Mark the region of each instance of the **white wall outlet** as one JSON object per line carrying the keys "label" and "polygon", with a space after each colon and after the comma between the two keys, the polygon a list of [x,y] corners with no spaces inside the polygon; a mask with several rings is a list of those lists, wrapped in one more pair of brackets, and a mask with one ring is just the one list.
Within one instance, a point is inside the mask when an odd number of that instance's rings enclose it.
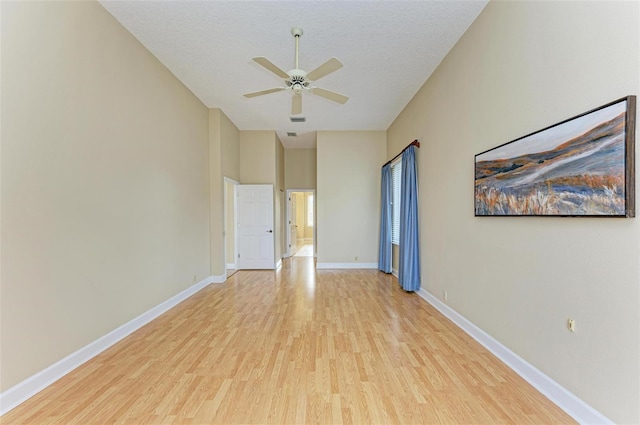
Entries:
{"label": "white wall outlet", "polygon": [[444,301],[448,301],[448,294],[446,290],[443,290],[443,295]]}
{"label": "white wall outlet", "polygon": [[567,322],[567,326],[570,332],[575,332],[575,320],[570,318]]}

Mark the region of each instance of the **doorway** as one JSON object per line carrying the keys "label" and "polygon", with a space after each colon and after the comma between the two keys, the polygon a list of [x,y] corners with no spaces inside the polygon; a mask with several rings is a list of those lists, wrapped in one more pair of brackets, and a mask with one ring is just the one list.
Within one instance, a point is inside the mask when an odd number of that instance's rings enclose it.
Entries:
{"label": "doorway", "polygon": [[235,189],[238,182],[224,176],[224,227],[225,225],[224,236],[226,274],[228,278],[237,271],[237,265],[236,261],[237,255],[237,248],[236,233],[237,219],[236,212],[237,208],[236,201]]}
{"label": "doorway", "polygon": [[316,247],[315,243],[316,235],[316,207],[315,190],[303,190],[289,189],[287,192],[287,255],[298,257],[314,257],[316,252]]}

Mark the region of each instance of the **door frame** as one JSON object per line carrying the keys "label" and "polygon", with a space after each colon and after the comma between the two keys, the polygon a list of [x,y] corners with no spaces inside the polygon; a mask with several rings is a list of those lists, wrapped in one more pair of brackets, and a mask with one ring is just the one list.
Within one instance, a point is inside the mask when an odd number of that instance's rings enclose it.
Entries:
{"label": "door frame", "polygon": [[[223,244],[225,274],[226,276],[226,271],[229,264],[234,264],[237,270],[238,240],[237,236],[238,218],[236,188],[240,183],[233,179],[224,176],[223,181],[223,189],[224,193],[223,200],[223,215],[224,219]],[[228,236],[226,231],[229,218],[227,215],[227,207],[229,200],[227,197],[226,183],[233,184],[234,188],[232,201],[234,206],[233,210],[234,214],[233,221],[234,233],[234,243],[233,262],[229,263],[227,256],[227,238]]]}
{"label": "door frame", "polygon": [[286,250],[285,257],[292,257],[290,243],[291,245],[290,236],[291,238],[290,225],[289,223],[291,215],[290,207],[290,203],[289,199],[292,192],[309,192],[313,193],[314,203],[314,215],[313,238],[313,256],[316,257],[317,229],[317,202],[316,189],[286,189],[285,196],[286,208],[285,227],[287,228],[286,235]]}

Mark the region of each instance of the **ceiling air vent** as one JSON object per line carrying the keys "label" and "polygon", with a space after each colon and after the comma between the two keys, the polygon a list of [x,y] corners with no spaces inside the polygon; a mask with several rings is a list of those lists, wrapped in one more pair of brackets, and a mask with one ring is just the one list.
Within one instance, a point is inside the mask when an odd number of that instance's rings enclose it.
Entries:
{"label": "ceiling air vent", "polygon": [[293,132],[287,132],[287,136],[290,137],[297,137],[297,133]]}
{"label": "ceiling air vent", "polygon": [[306,122],[306,118],[304,117],[295,117],[291,116],[290,118],[291,122]]}

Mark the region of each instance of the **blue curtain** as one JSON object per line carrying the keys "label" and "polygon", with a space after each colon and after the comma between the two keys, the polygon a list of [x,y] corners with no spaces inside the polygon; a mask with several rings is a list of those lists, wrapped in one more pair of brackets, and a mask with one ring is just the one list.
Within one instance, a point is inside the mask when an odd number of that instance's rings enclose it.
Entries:
{"label": "blue curtain", "polygon": [[378,269],[386,273],[391,273],[392,269],[392,253],[391,230],[392,222],[391,207],[392,191],[391,164],[387,164],[382,167],[381,192],[381,208],[379,254],[379,260]]}
{"label": "blue curtain", "polygon": [[418,217],[418,197],[417,174],[415,155],[415,146],[410,146],[402,154],[401,193],[400,206],[400,223],[399,246],[399,281],[402,287],[406,291],[416,291],[420,289],[420,263]]}

